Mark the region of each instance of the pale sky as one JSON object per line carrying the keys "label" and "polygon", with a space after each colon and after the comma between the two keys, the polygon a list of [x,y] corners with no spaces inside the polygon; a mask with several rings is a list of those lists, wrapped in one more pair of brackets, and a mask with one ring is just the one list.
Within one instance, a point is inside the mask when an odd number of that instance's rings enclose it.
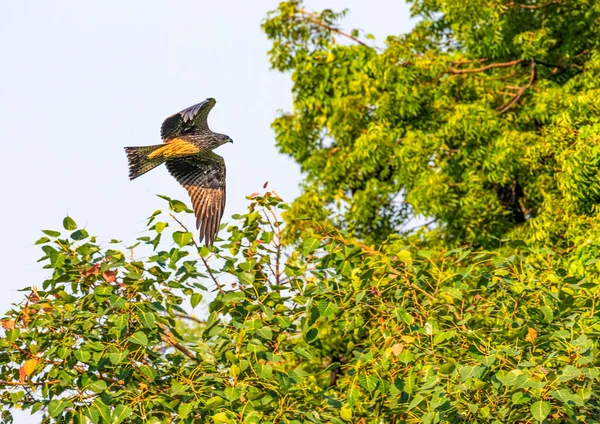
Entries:
{"label": "pale sky", "polygon": [[[243,213],[247,206],[245,196],[261,190],[265,181],[288,202],[298,195],[299,166],[276,151],[271,123],[279,110],[291,111],[291,77],[270,70],[266,52],[271,46],[259,26],[266,13],[277,6],[279,0],[166,1],[162,0],[94,1],[68,0],[1,0],[0,5],[0,49],[3,58],[0,70],[0,141],[3,154],[0,176],[2,195],[0,207],[3,294],[0,300],[0,315],[23,296],[17,289],[42,283],[47,274],[36,261],[43,253],[34,243],[41,235],[41,229],[62,229],[62,219],[67,213],[91,233],[106,241],[115,238],[132,243],[144,228],[146,216],[167,205],[156,193],[188,201],[186,192],[162,166],[132,182],[128,180],[127,161],[122,147],[160,143],[159,128],[165,117],[211,96],[218,100],[208,120],[212,130],[230,135],[235,143],[218,148],[227,165],[227,203],[223,222],[235,213]],[[382,45],[386,36],[407,32],[411,28],[408,7],[402,0],[305,0],[307,10],[350,8],[350,15],[342,22],[343,29],[360,28],[375,35],[377,44]]]}

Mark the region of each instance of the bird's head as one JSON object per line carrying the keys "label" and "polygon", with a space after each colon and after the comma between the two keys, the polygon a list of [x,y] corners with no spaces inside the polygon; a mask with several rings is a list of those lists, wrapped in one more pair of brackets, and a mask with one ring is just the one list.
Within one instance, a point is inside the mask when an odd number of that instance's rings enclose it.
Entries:
{"label": "bird's head", "polygon": [[216,144],[217,142],[217,146],[220,146],[227,143],[233,143],[233,140],[228,136],[224,134],[214,133]]}

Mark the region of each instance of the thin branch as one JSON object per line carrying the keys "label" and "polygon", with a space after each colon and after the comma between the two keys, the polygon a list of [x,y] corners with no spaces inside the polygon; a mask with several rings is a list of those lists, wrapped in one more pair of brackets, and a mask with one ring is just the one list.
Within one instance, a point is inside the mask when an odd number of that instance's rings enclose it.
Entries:
{"label": "thin branch", "polygon": [[212,271],[206,260],[203,256],[199,255],[206,268],[207,271],[221,294],[225,294],[225,292],[222,287],[217,280]]}
{"label": "thin branch", "polygon": [[185,355],[194,360],[198,360],[195,354],[175,340],[171,332],[165,325],[161,323],[156,323],[163,332],[161,335],[162,340],[181,352]]}
{"label": "thin branch", "polygon": [[527,84],[521,87],[519,87],[517,92],[512,99],[497,109],[498,113],[502,114],[507,111],[518,102],[518,101],[523,95],[532,85],[535,79],[536,72],[535,71],[535,62],[533,59],[531,62],[531,71],[529,80]]}
{"label": "thin branch", "polygon": [[206,321],[193,316],[182,314],[176,313],[175,316],[179,318],[188,320],[193,321],[199,324],[206,324]]}
{"label": "thin branch", "polygon": [[513,61],[498,63],[493,63],[479,68],[465,69],[457,69],[453,67],[449,67],[449,71],[454,74],[459,74],[476,73],[485,71],[490,69],[497,68],[508,67],[516,65],[524,61],[522,59],[518,59]]}
{"label": "thin branch", "polygon": [[453,64],[454,65],[471,64],[472,63],[480,63],[488,61],[490,59],[484,58],[480,58],[482,59],[474,59],[470,60],[464,59],[466,60],[450,61],[449,63]]}
{"label": "thin branch", "polygon": [[[225,293],[222,287],[218,282],[207,262],[205,258],[200,254],[200,247],[196,241],[194,237],[192,237],[192,241],[198,252],[200,257],[206,268],[211,278],[216,285],[221,294],[225,294]],[[190,232],[185,225],[174,215],[170,213],[170,215],[186,232]]]}
{"label": "thin branch", "polygon": [[583,51],[575,55],[573,58],[576,59],[587,54],[592,50],[588,49],[584,49]]}
{"label": "thin branch", "polygon": [[0,386],[26,386],[39,386],[47,384],[56,384],[60,382],[60,380],[54,380],[43,382],[17,382],[2,380],[0,380]]}
{"label": "thin branch", "polygon": [[345,37],[363,46],[371,48],[373,48],[355,37],[340,30],[336,28],[326,24],[324,22],[314,19],[311,14],[304,11],[300,9],[299,13],[307,18],[308,21],[328,30],[335,33]]}

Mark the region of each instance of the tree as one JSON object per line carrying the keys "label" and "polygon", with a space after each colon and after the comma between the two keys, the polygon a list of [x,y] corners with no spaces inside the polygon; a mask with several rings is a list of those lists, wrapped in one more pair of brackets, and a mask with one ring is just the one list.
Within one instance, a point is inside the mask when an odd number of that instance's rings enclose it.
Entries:
{"label": "tree", "polygon": [[406,35],[388,37],[384,48],[375,47],[356,30],[349,33],[339,29],[341,14],[326,10],[321,13],[308,13],[299,0],[282,2],[262,26],[273,43],[271,62],[276,70],[293,72],[294,112],[280,116],[274,123],[279,150],[297,160],[306,176],[303,194],[293,203],[288,218],[292,238],[305,229],[307,215],[321,221],[330,216],[332,224],[375,243],[399,232],[416,217],[434,221],[433,243],[444,237],[447,247],[467,244],[495,248],[503,238],[516,237],[569,248],[599,225],[597,218],[600,184],[598,173],[600,61],[599,48],[600,3],[592,1],[413,0],[412,11],[420,22]]}
{"label": "tree", "polygon": [[[229,227],[227,240],[218,244],[208,267],[209,250],[199,247],[183,224],[189,209],[179,201],[169,199],[169,214],[157,211],[148,219],[148,234],[123,251],[116,240],[105,247],[68,217],[63,221],[65,232],[49,231],[38,242],[44,253],[42,261],[50,276],[40,287],[30,287],[26,301],[10,310],[1,321],[5,331],[0,341],[0,398],[4,421],[11,422],[11,408],[43,412],[43,422],[105,423],[236,422],[252,423],[351,422],[520,422],[534,418],[540,420],[596,422],[599,418],[596,303],[599,274],[597,262],[587,261],[576,268],[551,251],[513,242],[512,255],[459,249],[440,254],[408,248],[401,237],[393,237],[374,248],[336,231],[305,239],[297,249],[283,248],[278,210],[286,207],[270,192],[254,197],[247,213]],[[187,305],[196,306],[209,290],[217,294],[208,305],[208,318],[203,321],[188,315]],[[144,261],[125,253],[145,248],[152,250]]]}

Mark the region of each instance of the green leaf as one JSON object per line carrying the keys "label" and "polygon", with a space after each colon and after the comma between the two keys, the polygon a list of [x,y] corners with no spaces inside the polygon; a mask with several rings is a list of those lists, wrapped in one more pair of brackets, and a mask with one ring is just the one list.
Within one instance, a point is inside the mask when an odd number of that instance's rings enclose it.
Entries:
{"label": "green leaf", "polygon": [[190,303],[192,308],[195,308],[200,302],[203,298],[203,295],[200,293],[193,293],[190,298]]}
{"label": "green leaf", "polygon": [[82,362],[87,363],[89,362],[91,358],[91,354],[89,350],[85,350],[79,349],[80,350],[75,350],[73,353],[76,359],[77,359]]}
{"label": "green leaf", "polygon": [[155,230],[159,235],[168,225],[168,223],[164,222],[157,222],[155,225]]}
{"label": "green leaf", "polygon": [[125,351],[115,351],[108,354],[110,362],[114,365],[117,365],[126,359],[129,352],[128,350],[123,350]]}
{"label": "green leaf", "polygon": [[169,200],[169,205],[170,209],[177,213],[184,212],[184,211],[190,213],[192,212],[184,203],[178,200],[174,199],[168,199],[168,198],[165,200]]}
{"label": "green leaf", "polygon": [[257,330],[257,334],[264,338],[268,340],[272,340],[273,336],[273,334],[272,329],[266,326]]}
{"label": "green leaf", "polygon": [[257,375],[262,378],[264,379],[268,379],[272,378],[272,374],[273,370],[272,366],[264,364],[255,364],[255,370]]}
{"label": "green leaf", "polygon": [[65,409],[66,408],[71,406],[71,402],[70,402],[66,399],[56,399],[51,401],[48,405],[48,413],[49,413],[51,417],[56,417],[60,415]]}
{"label": "green leaf", "polygon": [[178,415],[180,419],[184,419],[188,417],[190,413],[195,406],[195,404],[193,403],[181,403],[178,408]]}
{"label": "green leaf", "polygon": [[450,361],[440,366],[439,371],[440,374],[445,375],[449,375],[453,373],[456,368],[456,364],[454,362]]}
{"label": "green leaf", "polygon": [[107,383],[104,381],[99,379],[95,381],[94,381],[87,386],[87,390],[88,389],[97,393],[101,393],[105,391],[107,388]]}
{"label": "green leaf", "polygon": [[554,317],[552,308],[551,308],[548,306],[543,306],[539,308],[540,311],[544,317],[545,321],[549,323],[553,321]]}
{"label": "green leaf", "polygon": [[60,236],[61,234],[60,232],[52,230],[42,230],[43,233],[51,237],[56,238]]}
{"label": "green leaf", "polygon": [[251,285],[255,280],[255,275],[247,272],[241,272],[237,274],[240,283],[246,285]]}
{"label": "green leaf", "polygon": [[348,402],[351,407],[354,407],[358,405],[360,401],[361,395],[361,393],[359,389],[355,387],[350,387],[348,390],[347,396]]}
{"label": "green leaf", "polygon": [[344,404],[340,410],[340,417],[344,420],[349,422],[352,421],[353,413],[352,409],[348,404]]}
{"label": "green leaf", "polygon": [[214,396],[207,400],[205,404],[205,408],[209,410],[213,410],[219,407],[224,404],[224,399],[218,396]]}
{"label": "green leaf", "polygon": [[137,344],[143,346],[147,346],[148,344],[148,339],[145,333],[139,331],[130,336],[129,338],[129,342]]}
{"label": "green leaf", "polygon": [[413,399],[409,405],[408,409],[410,410],[414,408],[420,404],[424,399],[424,397],[418,394],[413,398]]}
{"label": "green leaf", "polygon": [[42,237],[35,242],[36,245],[48,243],[51,240],[47,237]]}
{"label": "green leaf", "polygon": [[315,328],[310,328],[305,334],[304,336],[307,343],[312,343],[316,341],[318,337],[318,330]]}
{"label": "green leaf", "polygon": [[177,231],[172,234],[173,239],[175,243],[181,247],[183,247],[189,244],[193,238],[193,236],[191,232],[183,232]]}
{"label": "green leaf", "polygon": [[144,310],[140,310],[138,313],[138,318],[144,327],[151,329],[156,328],[156,323],[155,316],[152,312]]}
{"label": "green leaf", "polygon": [[128,324],[129,318],[129,314],[120,314],[118,315],[112,315],[109,319],[108,321],[112,324],[118,329],[122,329],[126,327]]}
{"label": "green leaf", "polygon": [[71,231],[75,230],[77,229],[77,225],[73,219],[68,216],[63,219],[63,226],[66,230]]}
{"label": "green leaf", "polygon": [[76,231],[75,231],[71,234],[71,238],[76,241],[84,240],[85,239],[89,237],[89,236],[88,232],[84,229],[80,229]]}
{"label": "green leaf", "polygon": [[519,391],[514,393],[513,394],[511,398],[512,402],[514,405],[518,405],[529,402],[530,396],[523,392]]}
{"label": "green leaf", "polygon": [[339,308],[335,303],[329,302],[326,300],[321,300],[318,304],[318,308],[319,312],[322,317],[330,317],[334,316],[339,309]]}
{"label": "green leaf", "polygon": [[552,408],[550,403],[545,401],[537,401],[531,405],[530,410],[533,417],[534,418],[539,421],[543,421],[550,413]]}
{"label": "green leaf", "polygon": [[135,417],[131,417],[133,410],[132,408],[126,405],[124,405],[120,404],[116,406],[112,416],[112,424],[119,424],[128,418],[133,418]]}
{"label": "green leaf", "polygon": [[581,373],[579,369],[571,365],[566,365],[563,369],[561,374],[559,378],[560,381],[565,382],[573,379],[578,377]]}
{"label": "green leaf", "polygon": [[360,374],[359,376],[359,380],[363,388],[369,391],[372,391],[376,389],[379,383],[379,379],[375,376],[374,375],[370,375]]}
{"label": "green leaf", "polygon": [[313,238],[309,238],[305,240],[304,240],[302,244],[302,251],[303,255],[307,255],[312,253],[313,252],[318,248],[320,244],[320,240],[318,239]]}
{"label": "green leaf", "polygon": [[246,295],[242,292],[228,292],[228,293],[224,295],[221,299],[223,303],[236,303],[244,299]]}
{"label": "green leaf", "polygon": [[145,364],[139,367],[140,372],[146,376],[150,382],[154,381],[156,377],[156,374],[155,369]]}
{"label": "green leaf", "polygon": [[14,329],[7,330],[5,336],[7,341],[10,342],[14,342],[19,338],[20,334],[20,330],[17,328],[12,328]]}
{"label": "green leaf", "polygon": [[109,296],[113,293],[114,289],[112,286],[108,285],[101,285],[103,286],[99,286],[94,289],[94,294],[98,296],[104,297],[108,297]]}
{"label": "green leaf", "polygon": [[171,394],[176,396],[185,394],[188,390],[188,386],[184,385],[177,381],[174,381],[171,386],[170,391]]}
{"label": "green leaf", "polygon": [[409,325],[411,325],[414,323],[414,319],[412,315],[409,313],[403,308],[399,308],[396,310],[396,314],[398,318],[401,321]]}
{"label": "green leaf", "polygon": [[[97,407],[93,404],[92,405],[86,406],[84,410],[84,414],[92,423],[97,424],[100,422],[100,417],[101,419],[100,413]],[[85,423],[85,421],[81,420],[80,419],[80,423]]]}
{"label": "green leaf", "polygon": [[90,408],[92,415],[98,414],[104,423],[110,423],[111,415],[110,409],[107,405],[103,403],[99,396],[97,397]]}
{"label": "green leaf", "polygon": [[301,347],[297,346],[293,348],[293,350],[294,352],[303,357],[310,360],[313,359],[313,356],[306,350]]}
{"label": "green leaf", "polygon": [[414,359],[412,353],[408,350],[404,350],[397,356],[398,361],[403,362],[401,363],[407,364],[411,363]]}
{"label": "green leaf", "polygon": [[583,406],[584,402],[582,398],[579,396],[570,392],[570,390],[566,389],[553,390],[555,391],[550,392],[550,395],[556,399],[564,403],[569,403],[573,404],[577,406]]}
{"label": "green leaf", "polygon": [[216,423],[228,423],[232,422],[227,414],[223,412],[220,412],[212,416],[212,420]]}

